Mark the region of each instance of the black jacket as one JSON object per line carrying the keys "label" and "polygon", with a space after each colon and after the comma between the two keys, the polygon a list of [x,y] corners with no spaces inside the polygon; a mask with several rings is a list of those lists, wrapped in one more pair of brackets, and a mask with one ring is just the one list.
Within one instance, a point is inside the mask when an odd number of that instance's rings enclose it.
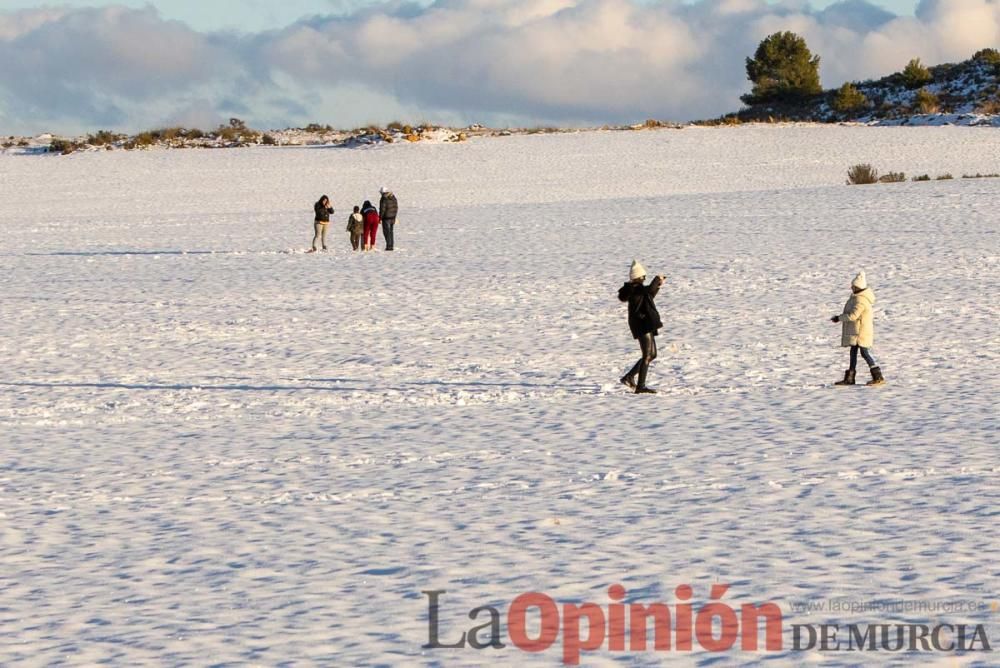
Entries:
{"label": "black jacket", "polygon": [[398,202],[394,194],[390,192],[382,195],[380,202],[379,213],[381,221],[393,221],[396,219],[398,210]]}
{"label": "black jacket", "polygon": [[315,222],[324,222],[328,223],[330,220],[330,215],[334,213],[334,209],[331,207],[326,207],[322,205],[322,200],[316,202],[314,206],[315,214]]}
{"label": "black jacket", "polygon": [[655,336],[663,325],[653,300],[657,294],[662,283],[659,278],[654,278],[652,282],[647,286],[640,283],[626,282],[620,289],[618,295],[620,301],[628,302],[628,321],[631,332],[636,339],[650,332]]}

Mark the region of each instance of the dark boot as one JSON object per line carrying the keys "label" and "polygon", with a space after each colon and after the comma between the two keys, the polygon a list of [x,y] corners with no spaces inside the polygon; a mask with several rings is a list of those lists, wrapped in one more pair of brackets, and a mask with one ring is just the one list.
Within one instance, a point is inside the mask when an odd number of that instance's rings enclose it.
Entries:
{"label": "dark boot", "polygon": [[872,380],[867,383],[867,385],[880,385],[885,383],[885,380],[879,367],[871,367],[870,370],[872,376]]}
{"label": "dark boot", "polygon": [[850,369],[845,371],[845,375],[843,381],[837,381],[834,385],[855,385],[856,375],[856,370]]}
{"label": "dark boot", "polygon": [[646,387],[646,381],[649,367],[649,363],[644,357],[639,364],[638,379],[635,391],[636,394],[649,393],[657,393],[653,389]]}
{"label": "dark boot", "polygon": [[641,359],[619,380],[622,384],[633,390],[636,388],[635,378],[641,368],[643,360]]}

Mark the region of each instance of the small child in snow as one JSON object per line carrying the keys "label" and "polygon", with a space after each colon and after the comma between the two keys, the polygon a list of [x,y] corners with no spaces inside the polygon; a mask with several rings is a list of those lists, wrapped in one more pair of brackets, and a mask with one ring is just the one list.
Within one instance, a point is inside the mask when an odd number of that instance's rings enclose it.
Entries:
{"label": "small child in snow", "polygon": [[363,217],[360,213],[360,207],[354,205],[353,213],[349,216],[346,229],[350,234],[350,239],[353,250],[358,252],[361,239],[363,233],[364,225]]}
{"label": "small child in snow", "polygon": [[657,351],[655,338],[659,330],[663,325],[658,312],[653,301],[665,279],[664,275],[657,275],[648,286],[644,285],[646,270],[638,260],[633,260],[629,275],[630,280],[621,287],[618,294],[620,301],[628,302],[628,323],[632,334],[639,342],[642,356],[627,374],[620,379],[621,383],[633,389],[637,394],[657,392],[646,386],[647,375],[650,363],[657,357]]}
{"label": "small child in snow", "polygon": [[850,367],[845,373],[844,379],[835,383],[837,385],[855,385],[857,360],[859,352],[869,366],[872,378],[866,385],[879,385],[885,382],[879,366],[869,350],[873,343],[874,336],[873,315],[874,293],[867,283],[865,272],[861,270],[854,279],[851,285],[853,294],[848,300],[842,313],[831,318],[834,323],[842,323],[842,347],[850,347]]}

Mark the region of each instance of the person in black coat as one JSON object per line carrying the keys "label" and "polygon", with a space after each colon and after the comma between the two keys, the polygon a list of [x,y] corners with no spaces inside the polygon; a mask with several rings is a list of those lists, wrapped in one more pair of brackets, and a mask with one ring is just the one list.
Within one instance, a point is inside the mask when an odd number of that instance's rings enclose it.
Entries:
{"label": "person in black coat", "polygon": [[653,301],[665,279],[662,275],[657,275],[648,286],[644,285],[646,270],[638,260],[633,260],[630,271],[630,280],[621,287],[618,294],[620,301],[628,302],[628,322],[632,335],[639,341],[642,356],[627,374],[620,379],[621,383],[633,389],[637,394],[646,393],[655,393],[656,391],[646,386],[647,375],[650,363],[658,356],[655,339],[659,329],[663,326],[660,316]]}
{"label": "person in black coat", "polygon": [[383,186],[380,190],[381,196],[379,210],[379,216],[382,224],[383,234],[386,244],[386,250],[390,251],[394,250],[394,227],[398,210],[398,202],[394,194],[387,187]]}
{"label": "person in black coat", "polygon": [[317,241],[320,241],[324,251],[328,249],[325,244],[326,231],[330,220],[330,215],[334,213],[334,209],[330,205],[330,199],[324,194],[314,205],[315,218],[314,219],[314,238],[312,242],[312,247],[310,252],[315,252]]}

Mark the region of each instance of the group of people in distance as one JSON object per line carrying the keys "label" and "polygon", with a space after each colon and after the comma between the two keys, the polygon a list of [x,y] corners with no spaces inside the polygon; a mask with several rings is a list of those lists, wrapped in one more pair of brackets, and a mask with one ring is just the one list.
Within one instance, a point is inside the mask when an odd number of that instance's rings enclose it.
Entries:
{"label": "group of people in distance", "polygon": [[[394,193],[384,186],[379,189],[381,196],[378,211],[368,199],[361,206],[354,206],[353,211],[348,218],[346,231],[350,233],[350,239],[353,250],[375,251],[377,231],[381,224],[386,251],[394,251],[394,231],[398,210],[398,202]],[[311,248],[308,252],[317,252],[317,242],[323,251],[327,251],[326,240],[326,233],[331,217],[335,213],[328,196],[324,195],[314,205],[314,235]]]}
{"label": "group of people in distance", "polygon": [[[663,324],[653,301],[666,278],[662,275],[656,275],[649,285],[645,285],[646,270],[638,260],[634,260],[630,268],[629,279],[618,291],[619,301],[628,302],[628,323],[633,337],[639,341],[642,356],[619,381],[638,394],[656,394],[655,390],[645,385],[650,364],[657,356],[656,337]],[[868,364],[872,379],[866,385],[880,385],[885,383],[880,367],[870,351],[874,341],[873,307],[875,296],[862,269],[851,282],[852,293],[841,313],[831,317],[831,321],[842,325],[841,346],[850,348],[850,365],[843,379],[834,384],[840,386],[855,385],[857,360],[859,353]]]}

